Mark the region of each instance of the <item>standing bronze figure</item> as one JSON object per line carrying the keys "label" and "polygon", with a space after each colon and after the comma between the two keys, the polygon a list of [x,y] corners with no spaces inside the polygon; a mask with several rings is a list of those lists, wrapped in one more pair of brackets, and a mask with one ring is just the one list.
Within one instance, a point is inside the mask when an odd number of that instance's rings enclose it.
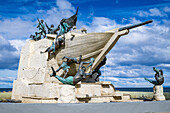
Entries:
{"label": "standing bronze figure", "polygon": [[37,27],[38,28],[39,28],[38,34],[40,34],[44,36],[44,39],[46,37],[46,33],[45,26],[43,22],[45,21],[43,20],[40,21],[37,17],[37,19],[39,23]]}

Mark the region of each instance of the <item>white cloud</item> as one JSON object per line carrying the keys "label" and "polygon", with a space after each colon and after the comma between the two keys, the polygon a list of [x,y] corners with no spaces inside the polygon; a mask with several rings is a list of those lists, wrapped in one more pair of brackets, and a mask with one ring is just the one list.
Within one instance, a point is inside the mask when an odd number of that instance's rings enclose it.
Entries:
{"label": "white cloud", "polygon": [[0,88],[12,88],[13,84],[13,83],[1,82],[0,83]]}
{"label": "white cloud", "polygon": [[145,16],[148,17],[149,15],[149,13],[145,11],[139,11],[137,12],[138,16],[145,17]]}
{"label": "white cloud", "polygon": [[120,80],[118,78],[112,77],[107,77],[103,78],[103,79],[111,81],[118,82]]}
{"label": "white cloud", "polygon": [[11,81],[15,80],[15,77],[2,77],[1,76],[0,81]]}
{"label": "white cloud", "polygon": [[105,77],[101,77],[99,78],[103,81],[104,80],[108,81],[112,81],[112,83],[116,88],[121,87],[152,87],[153,85],[147,81],[145,80],[143,79],[145,78],[137,78],[139,77],[133,78],[121,78],[107,77],[103,78]]}
{"label": "white cloud", "polygon": [[17,18],[16,18],[1,20],[0,23],[1,27],[0,28],[0,33],[2,36],[7,38],[8,39],[23,39],[28,38],[30,34],[34,31],[35,31],[34,22],[30,21],[27,21],[23,20],[19,17]]}
{"label": "white cloud", "polygon": [[19,52],[20,53],[22,47],[25,45],[26,41],[27,40],[9,40],[10,44],[16,48]]}
{"label": "white cloud", "polygon": [[7,88],[12,87],[13,83],[13,79],[14,81],[16,79],[18,70],[14,70],[4,69],[5,70],[0,70],[0,88],[9,87]]}
{"label": "white cloud", "polygon": [[[73,7],[71,3],[66,0],[57,0],[56,3],[56,7],[52,7],[51,9],[47,10],[37,10],[37,15],[41,18],[39,19],[44,19],[45,21],[48,25],[49,27],[51,24],[55,24],[54,25],[56,28],[59,24],[61,20],[61,19],[66,18],[68,18],[76,13],[76,11],[74,7]],[[34,22],[37,24],[38,24],[38,22]]]}
{"label": "white cloud", "polygon": [[61,10],[75,10],[71,3],[66,0],[57,0],[56,3],[56,4],[59,8]]}
{"label": "white cloud", "polygon": [[169,12],[169,8],[168,7],[164,8],[163,10],[161,10],[157,8],[153,8],[148,10],[150,11],[145,11],[141,10],[137,11],[137,15],[141,17],[149,17],[147,16],[156,17],[167,17],[168,15],[164,12]]}
{"label": "white cloud", "polygon": [[19,70],[14,70],[4,69],[0,69],[0,77],[12,77],[16,78],[18,71]]}
{"label": "white cloud", "polygon": [[9,43],[7,40],[0,35],[0,44],[1,46],[6,45]]}
{"label": "white cloud", "polygon": [[169,7],[165,7],[163,10],[166,12],[170,12],[170,8]]}
{"label": "white cloud", "polygon": [[54,7],[52,8],[46,12],[46,14],[45,19],[44,19],[47,24],[53,24],[57,27],[60,22],[61,19],[64,18],[68,18],[77,12],[74,11],[73,13],[73,10],[66,9],[64,10],[59,9],[59,8]]}
{"label": "white cloud", "polygon": [[102,32],[110,30],[115,28],[119,26],[118,25],[115,21],[116,20],[112,20],[108,18],[102,17],[94,17],[92,21],[93,22],[89,24],[91,25],[84,25],[84,27],[87,28],[88,33],[89,32]]}
{"label": "white cloud", "polygon": [[150,12],[150,16],[161,16],[159,17],[168,16],[166,14],[162,12],[158,9],[157,8],[154,8],[149,10]]}
{"label": "white cloud", "polygon": [[[107,76],[111,77],[109,76],[116,77],[114,76],[119,77],[131,77],[129,78],[133,77],[132,78],[136,77],[149,76],[153,76],[154,72],[152,69],[152,66],[143,66],[139,65],[125,66],[121,66],[117,65],[115,66],[111,66],[106,64],[106,65],[105,69],[103,66],[102,71],[105,76]],[[113,61],[109,61],[109,60],[106,62],[111,62]]]}
{"label": "white cloud", "polygon": [[157,66],[165,68],[169,68],[170,70],[170,64],[160,64]]}
{"label": "white cloud", "polygon": [[12,68],[16,68],[18,64],[18,61],[17,63],[19,56],[19,52],[21,51],[17,51],[17,49],[13,46],[11,45],[9,41],[4,38],[5,37],[0,36],[0,41],[2,44],[0,46],[0,66],[1,70],[3,68],[7,69]]}

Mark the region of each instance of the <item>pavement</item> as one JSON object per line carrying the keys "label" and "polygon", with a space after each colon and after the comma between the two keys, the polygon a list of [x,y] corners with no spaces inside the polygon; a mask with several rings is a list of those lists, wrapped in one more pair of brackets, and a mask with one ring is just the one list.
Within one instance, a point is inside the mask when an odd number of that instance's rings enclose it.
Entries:
{"label": "pavement", "polygon": [[166,101],[154,101],[136,102],[121,102],[103,103],[78,103],[58,104],[60,103],[54,104],[50,104],[46,103],[42,104],[38,103],[0,103],[0,113],[147,113],[145,112],[150,113],[159,112],[170,113],[170,100]]}

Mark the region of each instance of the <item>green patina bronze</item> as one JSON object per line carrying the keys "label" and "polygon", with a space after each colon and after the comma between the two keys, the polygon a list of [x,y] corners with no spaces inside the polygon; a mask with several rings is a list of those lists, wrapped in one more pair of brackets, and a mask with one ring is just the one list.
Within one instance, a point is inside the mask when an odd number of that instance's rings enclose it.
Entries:
{"label": "green patina bronze", "polygon": [[65,24],[65,19],[62,19],[60,23],[61,27],[61,29],[59,33],[59,35],[63,35],[63,34],[68,32],[72,29],[71,28],[66,22]]}
{"label": "green patina bronze", "polygon": [[53,24],[52,23],[50,28],[46,23],[45,23],[46,26],[48,30],[48,34],[57,34],[57,31],[61,30],[60,29],[60,25],[58,25],[57,29],[56,27],[55,29]]}
{"label": "green patina bronze", "polygon": [[43,24],[44,20],[39,21],[38,17],[37,19],[39,23],[37,26],[37,28],[39,28],[38,34],[40,34],[44,36],[45,39],[46,34],[45,25]]}
{"label": "green patina bronze", "polygon": [[35,35],[30,35],[30,39],[31,38],[36,41],[40,40],[41,39],[41,35],[36,32],[35,31]]}
{"label": "green patina bronze", "polygon": [[[75,58],[64,56],[62,59],[63,61],[61,65],[56,71],[57,72],[61,69],[63,69],[65,73],[63,78],[65,78],[66,77],[68,73],[70,68],[70,64],[74,63],[79,64],[80,62],[81,56],[80,54],[80,58],[78,62],[77,58]],[[66,59],[66,60],[65,61],[65,59]]]}
{"label": "green patina bronze", "polygon": [[153,66],[153,70],[156,72],[155,77],[156,81],[145,78],[144,79],[155,85],[162,85],[164,82],[163,71],[161,70],[159,70],[154,67]]}
{"label": "green patina bronze", "polygon": [[55,54],[55,50],[61,46],[64,46],[65,42],[65,38],[56,38],[55,42],[52,42],[52,45],[49,47],[43,52],[42,51],[40,52],[41,54],[44,53],[48,52],[48,57],[49,55],[48,60],[50,57],[50,53],[53,52],[51,53]]}
{"label": "green patina bronze", "polygon": [[64,34],[70,31],[72,27],[73,29],[73,26],[76,26],[77,19],[78,7],[77,10],[75,14],[69,18],[67,19],[63,18],[60,22],[61,30],[60,28],[59,36]]}
{"label": "green patina bronze", "polygon": [[[68,78],[63,78],[57,75],[56,74],[57,70],[56,72],[53,67],[51,67],[53,72],[50,76],[52,77],[53,76],[58,79],[58,80],[64,84],[75,85],[83,79],[87,78],[86,77],[86,76],[90,76],[92,74],[92,66],[94,62],[94,58],[91,58],[89,62],[81,62],[79,65],[78,71],[77,72],[75,76],[74,77],[72,76],[66,77]],[[88,68],[91,67],[90,69],[90,73],[85,73],[86,69],[83,65],[85,64],[90,64],[86,67]],[[65,66],[67,67],[65,68],[71,68],[69,67]]]}

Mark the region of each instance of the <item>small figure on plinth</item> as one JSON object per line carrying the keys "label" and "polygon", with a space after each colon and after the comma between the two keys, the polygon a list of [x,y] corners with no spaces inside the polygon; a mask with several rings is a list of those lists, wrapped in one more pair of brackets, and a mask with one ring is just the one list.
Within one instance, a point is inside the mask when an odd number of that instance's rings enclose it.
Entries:
{"label": "small figure on plinth", "polygon": [[[77,72],[75,76],[74,77],[72,76],[66,77],[68,78],[63,78],[57,75],[56,76],[56,71],[54,71],[53,67],[51,67],[53,71],[53,74],[49,76],[53,77],[51,76],[53,76],[57,78],[58,80],[64,84],[75,85],[83,79],[87,78],[86,77],[86,76],[90,76],[92,73],[92,66],[94,62],[94,58],[91,58],[89,62],[81,62],[79,65],[78,71]],[[85,73],[87,67],[88,68],[90,67],[90,73]],[[83,65],[86,64],[90,64],[86,67],[84,66]]]}
{"label": "small figure on plinth", "polygon": [[154,96],[153,99],[158,101],[161,100],[165,100],[165,96],[163,94],[163,89],[162,84],[164,83],[163,70],[159,69],[161,70],[159,70],[154,67],[153,66],[153,70],[157,73],[155,73],[155,77],[156,81],[145,78],[144,79],[148,81],[153,84],[154,84],[154,89],[153,87],[154,92]]}
{"label": "small figure on plinth", "polygon": [[44,39],[46,37],[46,33],[45,26],[43,22],[45,21],[43,20],[40,21],[37,17],[37,19],[39,23],[37,27],[38,28],[39,28],[38,34],[40,34],[44,36]]}

